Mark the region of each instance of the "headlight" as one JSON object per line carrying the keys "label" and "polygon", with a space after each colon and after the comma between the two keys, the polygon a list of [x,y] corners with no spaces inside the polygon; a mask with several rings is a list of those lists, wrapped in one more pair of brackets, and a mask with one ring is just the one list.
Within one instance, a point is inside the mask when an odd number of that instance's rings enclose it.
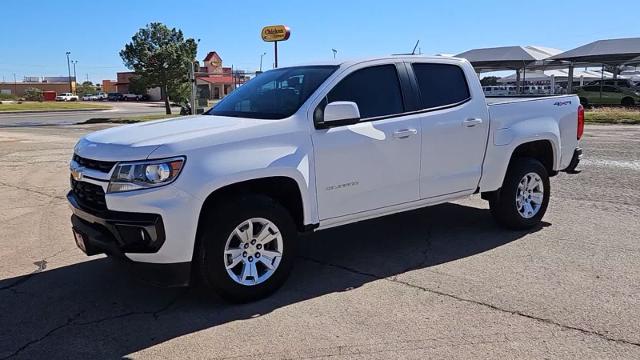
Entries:
{"label": "headlight", "polygon": [[150,188],[166,185],[172,182],[177,178],[181,171],[185,161],[185,157],[175,157],[175,158],[134,162],[128,162],[118,163],[112,175],[108,188],[108,193],[112,193]]}

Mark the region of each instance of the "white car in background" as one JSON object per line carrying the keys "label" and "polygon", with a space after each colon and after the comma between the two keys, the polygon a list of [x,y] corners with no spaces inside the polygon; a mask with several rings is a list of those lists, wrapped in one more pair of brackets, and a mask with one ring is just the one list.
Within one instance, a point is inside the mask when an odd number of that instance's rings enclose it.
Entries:
{"label": "white car in background", "polygon": [[141,95],[129,93],[122,95],[122,100],[125,101],[141,101],[143,97],[142,95]]}
{"label": "white car in background", "polygon": [[62,93],[58,95],[57,95],[55,99],[57,101],[78,101],[79,99],[79,97],[78,96],[71,93]]}
{"label": "white car in background", "polygon": [[82,96],[82,100],[85,101],[97,101],[98,99],[97,95],[90,94],[86,94]]}

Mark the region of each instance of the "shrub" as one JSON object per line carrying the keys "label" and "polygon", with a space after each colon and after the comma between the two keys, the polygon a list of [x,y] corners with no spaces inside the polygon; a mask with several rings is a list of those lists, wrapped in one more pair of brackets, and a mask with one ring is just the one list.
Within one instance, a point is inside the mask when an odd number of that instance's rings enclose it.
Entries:
{"label": "shrub", "polygon": [[15,100],[17,97],[15,95],[11,94],[0,93],[0,101],[3,100]]}
{"label": "shrub", "polygon": [[33,88],[29,88],[25,90],[25,92],[24,97],[26,101],[43,101],[43,94],[41,89]]}

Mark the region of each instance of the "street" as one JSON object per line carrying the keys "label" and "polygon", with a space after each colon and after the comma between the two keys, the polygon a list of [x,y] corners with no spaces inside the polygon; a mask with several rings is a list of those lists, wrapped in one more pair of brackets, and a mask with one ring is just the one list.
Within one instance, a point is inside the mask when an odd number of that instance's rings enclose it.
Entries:
{"label": "street", "polygon": [[[164,102],[99,102],[96,104],[112,106],[113,109],[92,111],[71,111],[32,113],[4,113],[0,112],[0,128],[6,127],[35,126],[68,125],[79,123],[94,118],[114,117],[147,115],[152,114],[165,114]],[[171,111],[179,113],[179,108],[174,107]]]}
{"label": "street", "polygon": [[[504,230],[494,223],[486,202],[478,197],[324,231],[303,238],[292,276],[278,292],[263,301],[234,306],[197,288],[164,289],[142,284],[117,263],[103,256],[87,257],[74,244],[65,196],[69,186],[68,163],[78,137],[106,125],[68,125],[96,115],[87,113],[34,115],[0,115],[0,243],[0,359],[149,358],[360,358],[364,359],[487,358],[523,358],[640,359],[640,187],[640,126],[588,126],[582,143],[585,153],[580,175],[561,174],[551,179],[551,201],[542,227],[529,232]],[[120,103],[112,111],[163,112],[163,106]]]}

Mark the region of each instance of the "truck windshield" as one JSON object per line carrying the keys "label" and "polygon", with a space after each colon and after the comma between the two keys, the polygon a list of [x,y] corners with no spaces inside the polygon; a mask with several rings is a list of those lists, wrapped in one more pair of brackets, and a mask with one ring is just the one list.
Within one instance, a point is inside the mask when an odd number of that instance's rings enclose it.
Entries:
{"label": "truck windshield", "polygon": [[211,115],[265,119],[281,119],[293,115],[309,97],[338,67],[334,66],[302,66],[270,70],[257,76],[228,95],[205,114]]}

